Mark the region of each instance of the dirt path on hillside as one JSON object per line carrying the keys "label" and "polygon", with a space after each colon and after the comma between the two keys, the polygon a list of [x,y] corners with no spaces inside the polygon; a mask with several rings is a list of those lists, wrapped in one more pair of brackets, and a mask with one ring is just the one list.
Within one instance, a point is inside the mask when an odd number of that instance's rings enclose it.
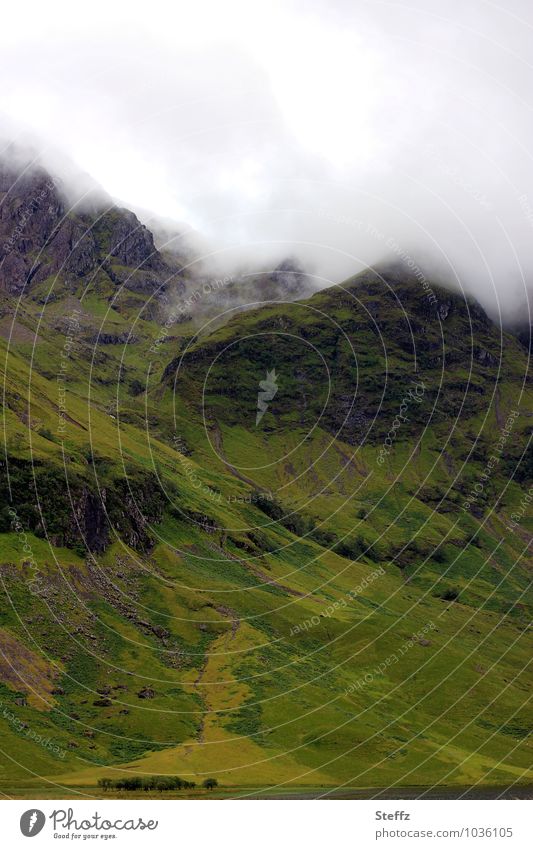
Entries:
{"label": "dirt path on hillside", "polygon": [[210,545],[209,548],[218,554],[222,554],[226,558],[237,562],[242,566],[253,573],[261,582],[271,585],[292,596],[301,598],[305,598],[307,594],[281,583],[255,565],[215,545]]}
{"label": "dirt path on hillside", "polygon": [[[207,716],[212,712],[209,695],[209,687],[206,687],[204,693],[200,693],[202,683],[205,676],[208,671],[210,658],[208,654],[199,670],[198,674],[193,683],[194,688],[199,693],[204,705],[204,709],[199,723],[197,740],[199,744],[205,742],[205,728]],[[241,625],[241,621],[233,609],[221,605],[214,609],[223,616],[231,619],[231,629],[222,636],[223,642],[221,646],[234,640]],[[186,746],[183,753],[188,756],[192,750],[192,746]]]}
{"label": "dirt path on hillside", "polygon": [[211,430],[215,447],[220,457],[226,466],[230,473],[241,481],[247,484],[257,491],[263,491],[261,487],[254,481],[241,473],[240,471],[230,464],[225,455],[224,451],[222,434],[218,425],[219,424],[214,424]]}

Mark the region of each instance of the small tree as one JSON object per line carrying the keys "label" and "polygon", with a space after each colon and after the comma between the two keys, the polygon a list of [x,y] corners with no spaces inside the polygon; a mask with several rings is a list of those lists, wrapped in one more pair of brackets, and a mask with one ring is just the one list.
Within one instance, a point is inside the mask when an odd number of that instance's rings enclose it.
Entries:
{"label": "small tree", "polygon": [[440,564],[445,563],[447,558],[446,559],[446,554],[442,547],[441,548],[437,548],[433,551],[432,555],[432,559],[436,562]]}
{"label": "small tree", "polygon": [[217,779],[213,778],[208,778],[203,781],[202,787],[203,786],[206,790],[211,790],[217,787],[218,783]]}
{"label": "small tree", "polygon": [[100,787],[106,792],[112,787],[113,783],[111,779],[109,778],[103,778],[98,780],[98,786]]}
{"label": "small tree", "polygon": [[459,589],[454,587],[450,587],[441,591],[437,593],[437,597],[441,598],[443,600],[452,602],[458,599],[460,594]]}

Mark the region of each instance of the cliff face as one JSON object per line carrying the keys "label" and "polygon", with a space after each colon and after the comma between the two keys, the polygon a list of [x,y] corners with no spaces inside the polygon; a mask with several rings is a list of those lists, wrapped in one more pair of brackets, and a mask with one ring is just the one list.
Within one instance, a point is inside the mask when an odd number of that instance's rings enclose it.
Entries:
{"label": "cliff face", "polygon": [[[16,503],[17,515],[28,531],[39,537],[46,537],[52,545],[101,554],[117,536],[134,549],[141,552],[149,552],[153,544],[151,527],[162,520],[164,500],[155,475],[133,468],[128,478],[115,475],[100,480],[97,488],[88,469],[85,475],[71,474],[66,479],[58,467],[38,461],[31,462],[11,456],[9,464],[9,479],[4,475],[0,480],[0,504]],[[0,534],[10,531],[12,519],[6,509],[0,509]]]}
{"label": "cliff face", "polygon": [[[155,247],[152,234],[131,211],[113,206],[90,212],[71,210],[62,195],[61,184],[42,168],[36,168],[27,173],[21,172],[9,165],[0,163],[0,288],[14,295],[22,294],[34,285],[58,274],[67,277],[81,278],[100,269],[114,282],[122,282],[122,275],[113,271],[113,266],[123,266],[134,275],[144,272],[144,287],[160,286],[175,270],[168,267]],[[143,282],[135,278],[135,286],[142,286]]]}

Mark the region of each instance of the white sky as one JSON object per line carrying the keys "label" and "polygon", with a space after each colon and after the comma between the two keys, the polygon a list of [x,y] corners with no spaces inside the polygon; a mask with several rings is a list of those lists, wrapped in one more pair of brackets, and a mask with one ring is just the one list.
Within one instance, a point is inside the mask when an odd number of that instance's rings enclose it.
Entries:
{"label": "white sky", "polygon": [[60,149],[123,203],[187,223],[201,232],[229,257],[299,254],[327,279],[337,280],[385,254],[389,236],[414,256],[431,256],[453,268],[486,304],[498,293],[508,310],[517,303],[532,266],[533,206],[533,5],[518,0],[461,2],[353,0],[286,2],[230,0],[74,3],[29,1],[3,7],[0,102],[5,138],[35,134],[41,146]]}

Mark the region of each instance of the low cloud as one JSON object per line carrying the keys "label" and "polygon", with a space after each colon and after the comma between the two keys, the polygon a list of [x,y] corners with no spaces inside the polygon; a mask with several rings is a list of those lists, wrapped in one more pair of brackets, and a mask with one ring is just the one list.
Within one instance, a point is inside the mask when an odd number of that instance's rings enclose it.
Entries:
{"label": "low cloud", "polygon": [[58,166],[69,160],[124,204],[165,219],[166,233],[193,231],[197,253],[221,269],[244,264],[259,268],[293,254],[307,263],[318,285],[327,285],[394,254],[390,243],[474,295],[495,315],[523,317],[532,269],[533,213],[533,167],[529,144],[533,134],[531,39],[533,13],[527,3],[512,0],[502,9],[482,0],[467,4],[415,0],[407,7],[398,2],[305,2],[252,4],[239,1],[143,5],[95,3],[78,21],[60,1],[52,10],[33,1],[5,12],[0,105],[5,140],[37,140],[41,156]]}

